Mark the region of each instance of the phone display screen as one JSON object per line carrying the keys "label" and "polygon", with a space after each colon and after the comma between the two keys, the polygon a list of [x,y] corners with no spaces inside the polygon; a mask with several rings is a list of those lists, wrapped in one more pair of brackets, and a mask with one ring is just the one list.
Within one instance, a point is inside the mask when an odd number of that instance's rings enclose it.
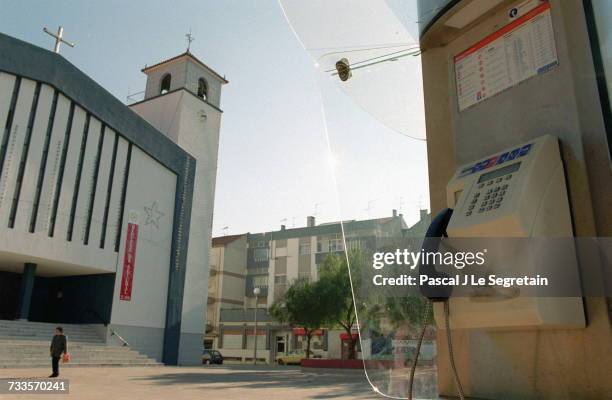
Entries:
{"label": "phone display screen", "polygon": [[519,169],[521,163],[519,162],[518,162],[513,164],[482,175],[481,176],[478,181],[478,183],[482,183],[482,182],[500,177],[516,171]]}

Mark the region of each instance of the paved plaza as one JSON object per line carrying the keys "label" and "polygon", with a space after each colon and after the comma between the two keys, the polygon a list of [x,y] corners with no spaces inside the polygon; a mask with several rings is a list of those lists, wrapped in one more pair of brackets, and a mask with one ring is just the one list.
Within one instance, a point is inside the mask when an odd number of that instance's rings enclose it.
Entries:
{"label": "paved plaza", "polygon": [[[257,366],[229,365],[231,366],[190,367],[65,368],[61,370],[61,378],[69,379],[70,387],[70,395],[43,395],[44,399],[55,399],[66,398],[82,400],[163,399],[179,400],[188,399],[218,399],[227,400],[240,399],[259,400],[342,399],[374,399],[379,397],[373,393],[362,373],[357,371],[302,373],[299,367]],[[0,378],[46,378],[50,370],[37,368],[38,369],[0,369]],[[0,395],[4,399],[41,399],[41,395]]]}

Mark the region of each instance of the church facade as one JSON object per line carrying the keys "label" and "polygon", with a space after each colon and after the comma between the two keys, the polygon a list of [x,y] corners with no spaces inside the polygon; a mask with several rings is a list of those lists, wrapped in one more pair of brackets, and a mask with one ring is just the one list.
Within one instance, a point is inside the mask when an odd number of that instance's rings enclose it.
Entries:
{"label": "church facade", "polygon": [[0,33],[0,299],[0,318],[59,323],[98,324],[105,335],[118,334],[137,350],[169,365],[200,363],[204,328],[208,265],[221,112],[220,107],[221,86],[228,82],[188,52],[142,70],[148,76],[145,100],[128,107],[59,55]]}

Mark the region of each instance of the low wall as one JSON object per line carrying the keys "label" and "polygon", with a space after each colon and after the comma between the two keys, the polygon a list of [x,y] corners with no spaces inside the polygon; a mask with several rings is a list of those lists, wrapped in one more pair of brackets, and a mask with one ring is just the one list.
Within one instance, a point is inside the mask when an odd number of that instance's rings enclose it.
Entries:
{"label": "low wall", "polygon": [[[253,349],[231,349],[221,348],[219,350],[225,359],[228,360],[246,362],[250,360],[252,363],[253,357]],[[266,363],[270,363],[270,350],[261,350],[257,349],[257,355],[258,361],[261,360]]]}
{"label": "low wall", "polygon": [[[354,369],[363,369],[364,365],[369,370],[383,369],[387,370],[401,368],[412,365],[410,360],[366,360],[356,359],[352,360],[344,359],[310,359],[303,359],[300,364],[302,368]],[[418,361],[420,366],[426,365],[429,366],[433,365],[433,360]]]}
{"label": "low wall", "polygon": [[328,368],[339,369],[337,368],[346,369],[363,369],[364,364],[363,360],[357,359],[352,360],[342,359],[303,359],[300,365],[304,368]]}

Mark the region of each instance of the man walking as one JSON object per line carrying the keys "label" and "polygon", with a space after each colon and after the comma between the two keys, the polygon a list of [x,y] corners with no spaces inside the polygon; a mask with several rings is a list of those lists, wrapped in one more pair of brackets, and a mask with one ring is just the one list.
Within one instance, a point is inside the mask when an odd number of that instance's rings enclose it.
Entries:
{"label": "man walking", "polygon": [[55,330],[55,333],[52,339],[50,347],[50,353],[52,360],[52,375],[48,376],[51,378],[59,377],[59,362],[62,354],[67,353],[67,346],[66,337],[63,333],[63,328],[58,326]]}

